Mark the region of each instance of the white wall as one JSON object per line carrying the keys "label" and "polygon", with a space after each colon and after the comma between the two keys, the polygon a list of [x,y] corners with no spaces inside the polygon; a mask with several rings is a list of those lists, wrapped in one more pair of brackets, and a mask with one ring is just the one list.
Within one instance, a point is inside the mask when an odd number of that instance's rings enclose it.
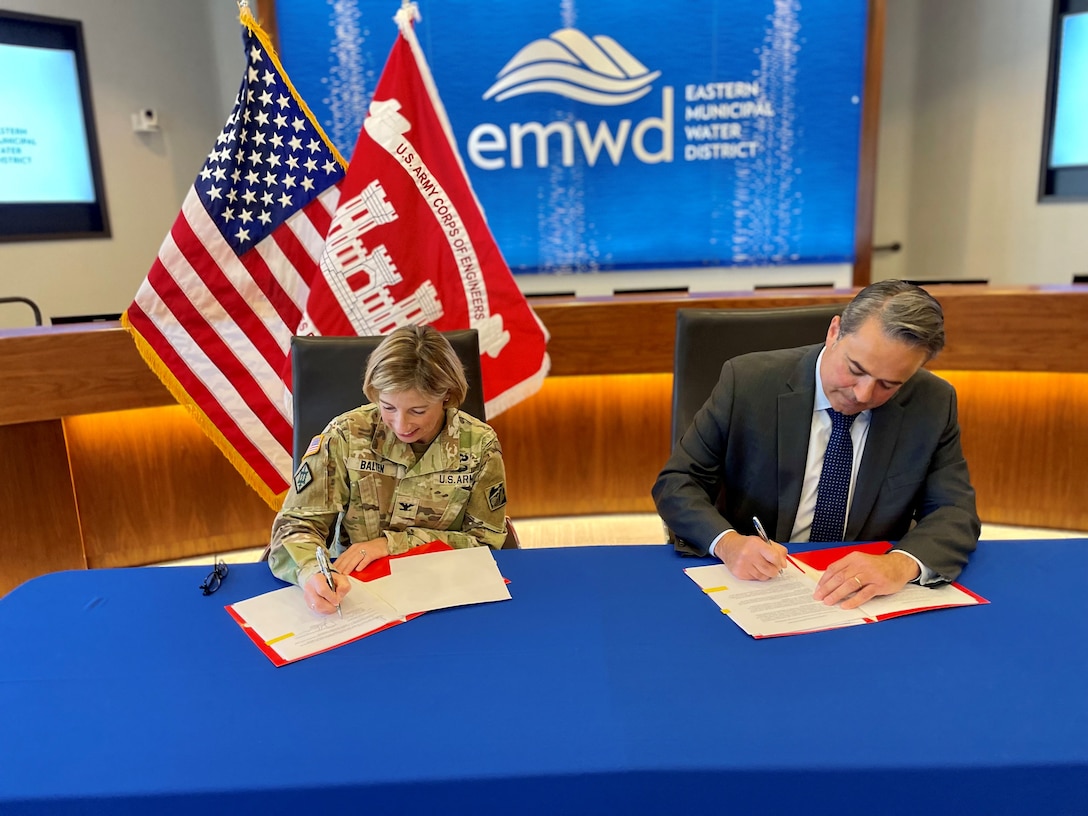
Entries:
{"label": "white wall", "polygon": [[[82,21],[112,234],[110,239],[0,243],[0,296],[26,296],[40,304],[46,324],[50,316],[118,312],[129,305],[180,208],[180,204],[226,118],[241,79],[244,63],[236,5],[225,0],[150,1],[146,0],[4,0],[5,9]],[[130,115],[143,107],[157,110],[162,131],[152,134],[133,133]],[[0,328],[33,325],[30,311],[19,304],[0,306]]]}
{"label": "white wall", "polygon": [[884,254],[874,259],[873,278],[985,278],[996,284],[1068,284],[1074,274],[1088,274],[1088,203],[1039,203],[1037,199],[1048,61],[1051,3],[1044,0],[887,0],[888,15],[878,169],[875,244],[902,241],[905,250],[898,256]]}
{"label": "white wall", "polygon": [[[874,258],[873,278],[987,278],[997,284],[1068,283],[1073,274],[1088,273],[1088,204],[1038,204],[1037,197],[1051,4],[1045,0],[887,0],[887,29],[874,236],[877,244],[902,241],[904,252]],[[112,229],[112,239],[0,244],[0,294],[28,296],[38,302],[45,316],[122,311],[144,277],[232,103],[244,65],[235,5],[227,0],[176,2],[137,0],[5,0],[9,9],[83,20]],[[146,106],[158,110],[163,131],[152,135],[132,133],[129,114]],[[23,306],[0,306],[0,328],[30,325],[30,313]],[[675,275],[655,285],[652,273],[635,273],[624,286],[676,286]],[[693,281],[705,290],[712,282]]]}
{"label": "white wall", "polygon": [[908,278],[907,261],[911,248],[905,241],[908,232],[912,176],[913,117],[917,64],[916,55],[918,36],[918,3],[913,0],[890,0],[887,4],[886,31],[882,84],[873,241],[874,246],[889,245],[897,242],[904,246],[899,252],[874,252],[872,273],[873,279]]}

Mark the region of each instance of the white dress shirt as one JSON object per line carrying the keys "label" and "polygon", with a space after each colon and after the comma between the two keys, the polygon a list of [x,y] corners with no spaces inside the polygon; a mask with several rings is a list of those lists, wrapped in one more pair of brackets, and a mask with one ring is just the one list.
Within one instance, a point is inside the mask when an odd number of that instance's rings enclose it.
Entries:
{"label": "white dress shirt", "polygon": [[[832,421],[826,410],[832,406],[823,389],[820,371],[820,363],[824,354],[822,349],[816,361],[815,381],[816,387],[805,471],[797,513],[789,540],[793,542],[806,542],[810,540],[810,531],[816,505],[818,485],[822,470],[827,446],[832,430]],[[857,475],[862,460],[872,411],[866,410],[859,413],[850,428],[853,454],[846,513],[848,518],[854,494]]]}
{"label": "white dress shirt", "polygon": [[[817,490],[827,446],[832,428],[832,422],[827,410],[831,404],[823,388],[820,367],[825,350],[821,350],[816,360],[815,379],[815,394],[805,470],[800,499],[790,538],[790,542],[808,542],[817,499]],[[864,452],[871,418],[871,410],[864,410],[857,416],[850,429],[853,455],[846,514],[848,519],[854,494],[857,477]],[[913,555],[904,551],[894,549],[913,559],[921,571],[917,583],[928,584],[940,579],[937,573],[924,565]],[[716,537],[709,548],[712,555],[720,537],[735,530],[727,529]]]}

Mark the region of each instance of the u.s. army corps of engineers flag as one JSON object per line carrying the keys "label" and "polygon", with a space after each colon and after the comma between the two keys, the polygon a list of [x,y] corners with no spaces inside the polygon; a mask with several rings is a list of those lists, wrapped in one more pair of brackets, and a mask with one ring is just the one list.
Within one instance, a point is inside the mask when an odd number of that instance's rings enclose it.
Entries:
{"label": "u.s. army corps of engineers flag", "polygon": [[292,86],[263,31],[244,7],[241,13],[247,65],[237,102],[159,251],[158,258],[122,319],[145,360],[258,493],[275,508],[291,483],[292,419],[289,352],[291,334],[383,334],[405,323],[432,323],[441,330],[475,327],[480,331],[486,407],[491,416],[538,389],[548,369],[545,332],[520,294],[488,230],[456,154],[446,120],[404,11],[398,16],[402,31],[378,86],[372,119],[361,135],[352,174],[345,180],[342,160]]}
{"label": "u.s. army corps of engineers flag", "polygon": [[407,323],[429,323],[442,330],[472,327],[479,331],[486,410],[490,417],[538,390],[549,367],[546,332],[522,296],[493,238],[466,175],[444,109],[413,30],[414,3],[396,13],[399,34],[380,78],[341,189],[340,204],[327,236],[320,278],[313,283],[300,333],[377,335]]}

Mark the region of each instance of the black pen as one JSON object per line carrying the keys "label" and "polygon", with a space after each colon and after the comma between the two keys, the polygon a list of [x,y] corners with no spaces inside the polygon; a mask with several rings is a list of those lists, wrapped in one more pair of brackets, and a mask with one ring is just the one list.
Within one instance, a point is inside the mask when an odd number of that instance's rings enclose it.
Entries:
{"label": "black pen", "polygon": [[[334,593],[336,592],[335,583],[333,577],[331,565],[329,561],[328,556],[324,548],[319,545],[316,548],[316,555],[319,568],[329,587]],[[336,608],[338,615],[342,620],[342,610],[338,601]]]}

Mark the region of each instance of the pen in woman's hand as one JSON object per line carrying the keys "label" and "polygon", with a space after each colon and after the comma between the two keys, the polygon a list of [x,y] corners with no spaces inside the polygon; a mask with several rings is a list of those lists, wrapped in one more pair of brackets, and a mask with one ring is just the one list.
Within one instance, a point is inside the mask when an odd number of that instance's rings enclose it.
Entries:
{"label": "pen in woman's hand", "polygon": [[[321,545],[316,546],[316,556],[319,568],[328,585],[329,588],[335,595],[336,591],[335,582],[333,578],[331,565],[327,553]],[[336,611],[342,620],[342,612],[340,603],[338,601],[336,605]]]}

